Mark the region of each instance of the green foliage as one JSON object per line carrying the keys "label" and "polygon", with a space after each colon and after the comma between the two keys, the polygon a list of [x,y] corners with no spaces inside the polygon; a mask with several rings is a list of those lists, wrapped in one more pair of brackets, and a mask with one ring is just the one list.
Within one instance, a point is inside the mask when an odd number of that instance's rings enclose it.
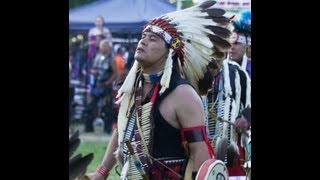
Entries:
{"label": "green foliage", "polygon": [[193,6],[194,4],[192,0],[186,0],[182,1],[182,3],[183,9]]}
{"label": "green foliage", "polygon": [[[94,153],[94,158],[87,168],[87,174],[95,172],[95,171],[98,166],[102,161],[107,147],[107,142],[99,140],[91,141],[85,140],[81,140],[81,144],[80,145],[75,153],[75,154],[79,154],[80,153],[84,156],[90,153]],[[119,179],[119,176],[118,176],[113,168],[110,172],[110,173],[107,179],[110,180],[114,180]]]}
{"label": "green foliage", "polygon": [[86,4],[96,1],[98,0],[69,0],[69,9],[73,8]]}

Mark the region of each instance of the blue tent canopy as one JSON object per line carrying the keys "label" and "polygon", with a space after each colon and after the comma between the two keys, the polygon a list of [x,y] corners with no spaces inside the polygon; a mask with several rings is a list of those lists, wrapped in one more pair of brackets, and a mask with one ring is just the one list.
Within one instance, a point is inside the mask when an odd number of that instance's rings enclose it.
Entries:
{"label": "blue tent canopy", "polygon": [[69,10],[69,30],[88,30],[94,26],[94,21],[96,16],[101,15],[105,20],[105,26],[109,28],[112,33],[141,33],[143,27],[147,22],[153,18],[166,13],[171,12],[176,10],[176,5],[171,4],[164,0],[101,0],[76,8]]}

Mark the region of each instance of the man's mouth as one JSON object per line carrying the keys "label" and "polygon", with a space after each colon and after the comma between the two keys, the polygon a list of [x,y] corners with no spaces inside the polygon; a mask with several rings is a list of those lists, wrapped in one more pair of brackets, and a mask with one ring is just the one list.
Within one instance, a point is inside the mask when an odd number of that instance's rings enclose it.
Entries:
{"label": "man's mouth", "polygon": [[140,52],[144,52],[144,49],[140,47],[136,49],[138,50],[136,51]]}

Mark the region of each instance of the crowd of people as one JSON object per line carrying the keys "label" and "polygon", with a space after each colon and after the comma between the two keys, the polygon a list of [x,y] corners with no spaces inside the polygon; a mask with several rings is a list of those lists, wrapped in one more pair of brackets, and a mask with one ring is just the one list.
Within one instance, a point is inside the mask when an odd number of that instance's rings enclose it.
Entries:
{"label": "crowd of people", "polygon": [[[103,125],[105,133],[111,133],[112,127],[116,123],[118,106],[115,103],[116,99],[115,97],[116,93],[124,79],[132,61],[132,56],[123,45],[113,43],[111,31],[104,26],[104,20],[102,16],[97,16],[95,19],[95,27],[91,28],[88,33],[87,48],[87,52],[84,54],[79,42],[73,43],[69,50],[70,75],[70,79],[77,80],[84,85],[87,93],[84,95],[85,101],[83,114],[80,119],[85,123],[85,132],[94,132],[95,124],[99,124]],[[70,92],[70,121],[72,124],[73,118],[72,104],[74,96],[75,87],[71,85]]]}

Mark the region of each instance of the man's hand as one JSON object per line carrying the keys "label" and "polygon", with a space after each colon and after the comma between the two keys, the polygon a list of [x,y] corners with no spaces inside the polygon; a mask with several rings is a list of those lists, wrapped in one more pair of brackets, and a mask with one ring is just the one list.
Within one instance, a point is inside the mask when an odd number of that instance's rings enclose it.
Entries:
{"label": "man's hand", "polygon": [[96,173],[90,174],[88,175],[90,179],[91,180],[105,180],[107,177],[102,176],[100,173],[94,172]]}

